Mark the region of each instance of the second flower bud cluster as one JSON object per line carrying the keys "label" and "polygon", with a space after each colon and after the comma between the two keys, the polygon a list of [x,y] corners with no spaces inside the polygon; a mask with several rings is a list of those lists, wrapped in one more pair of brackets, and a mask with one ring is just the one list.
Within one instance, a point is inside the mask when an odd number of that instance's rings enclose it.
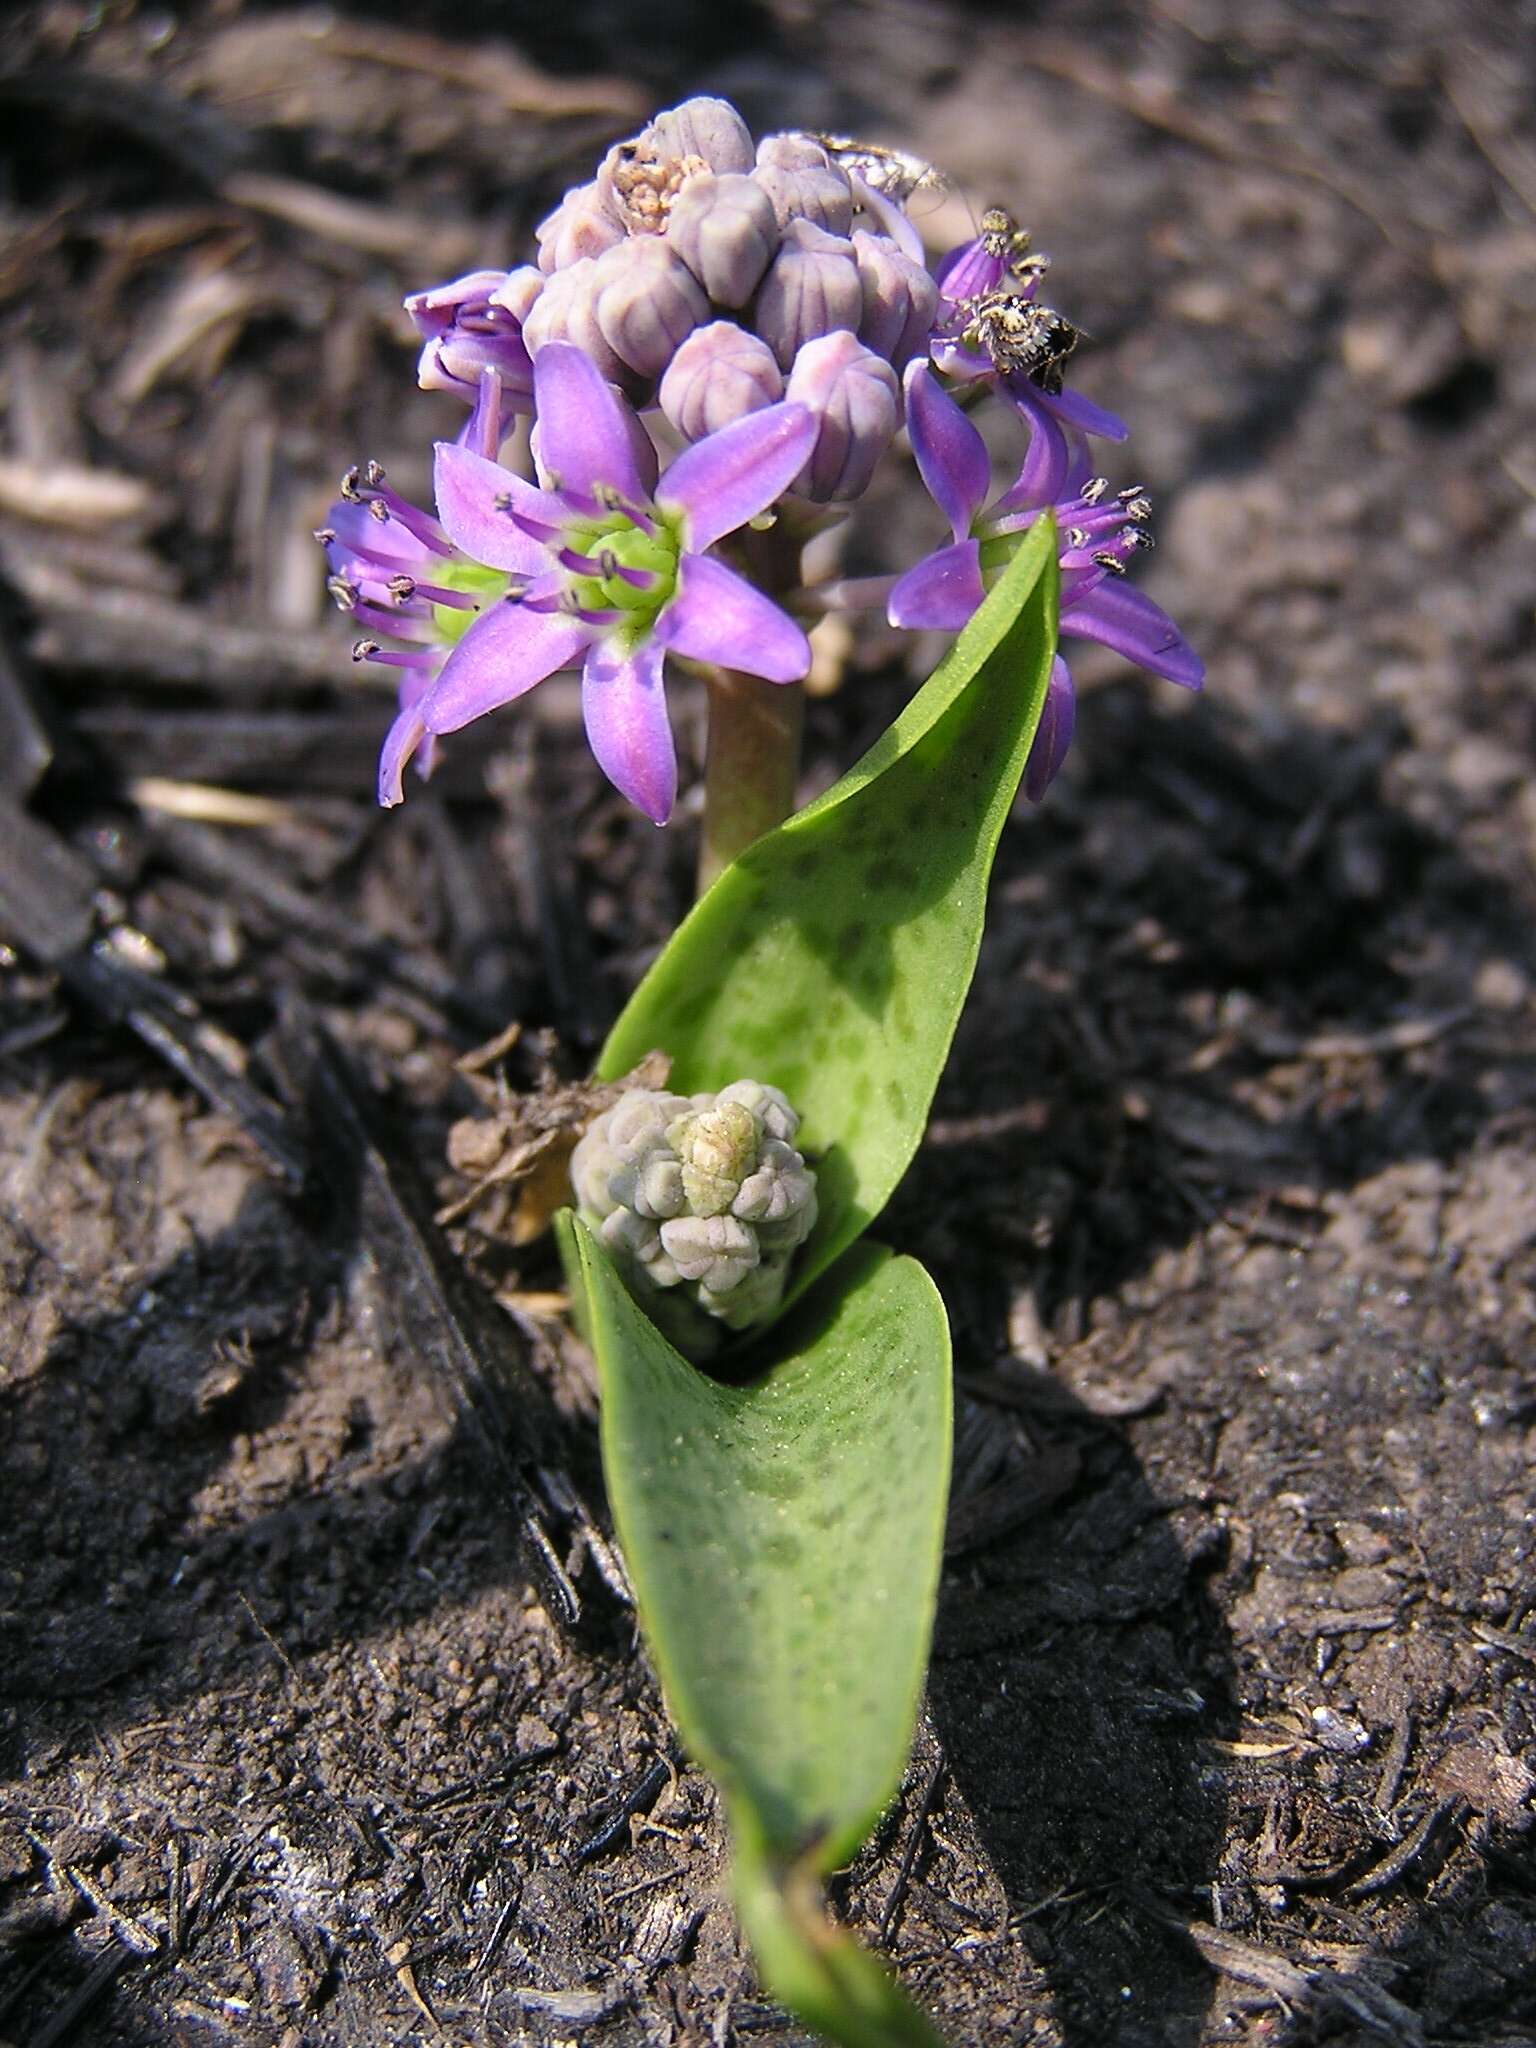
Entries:
{"label": "second flower bud cluster", "polygon": [[744,1079],[717,1092],[686,1097],[655,1090],[630,1090],[584,1134],[572,1157],[572,1180],[579,1208],[653,1319],[686,1351],[701,1357],[715,1349],[725,1331],[741,1331],[767,1318],[783,1296],[790,1261],[817,1219],[815,1175],[793,1145],[800,1119],[778,1088]]}

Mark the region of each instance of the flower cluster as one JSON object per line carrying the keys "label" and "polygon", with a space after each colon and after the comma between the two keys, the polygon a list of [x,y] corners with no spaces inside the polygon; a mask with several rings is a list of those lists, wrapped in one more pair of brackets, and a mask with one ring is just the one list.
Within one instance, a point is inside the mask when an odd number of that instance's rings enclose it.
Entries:
{"label": "flower cluster", "polygon": [[778,1088],[743,1079],[717,1092],[689,1097],[653,1090],[630,1090],[585,1132],[571,1159],[572,1182],[581,1216],[597,1234],[638,1299],[681,1348],[696,1357],[709,1355],[727,1332],[740,1332],[763,1321],[782,1301],[790,1261],[817,1220],[816,1177],[794,1146],[800,1118]]}
{"label": "flower cluster", "polygon": [[[557,668],[582,667],[584,719],[597,760],[622,793],[659,824],[671,813],[678,778],[662,686],[668,656],[790,684],[807,674],[811,650],[799,620],[836,605],[884,603],[896,627],[960,627],[1035,521],[1048,514],[1059,528],[1063,634],[1095,639],[1174,682],[1198,688],[1203,668],[1166,614],[1121,579],[1134,552],[1150,544],[1148,499],[1138,487],[1112,494],[1089,458],[1089,438],[1124,440],[1122,422],[1063,386],[1077,331],[1039,296],[1047,262],[1001,209],[929,273],[904,202],[936,173],[912,159],[843,138],[781,133],[758,143],[724,100],[693,98],[623,143],[539,225],[537,263],[462,277],[406,301],[422,340],[418,380],[470,407],[458,437],[436,447],[433,514],[400,499],[375,465],[350,475],[323,531],[333,596],[367,631],[354,654],[400,671],[399,712],[381,755],[380,802],[398,803],[407,761],[429,771],[437,739],[521,695]],[[861,494],[903,423],[925,484],[951,528],[951,541],[896,577],[799,589],[799,545]],[[1074,727],[1071,674],[1058,658],[1025,785],[1038,798],[1061,765]],[[1014,479],[994,493],[988,451],[965,409],[985,399],[1012,412],[1024,447]],[[533,422],[526,463],[501,460],[519,415]]]}

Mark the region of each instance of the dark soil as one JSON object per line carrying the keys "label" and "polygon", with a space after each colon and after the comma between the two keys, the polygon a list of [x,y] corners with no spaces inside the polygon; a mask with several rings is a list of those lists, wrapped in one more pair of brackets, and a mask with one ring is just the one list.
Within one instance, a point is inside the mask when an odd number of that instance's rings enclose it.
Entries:
{"label": "dark soil", "polygon": [[[936,1272],[952,1310],[962,1393],[955,1519],[926,1724],[900,1806],[842,1887],[841,1905],[961,2044],[1503,2043],[1536,2041],[1536,956],[1536,9],[1522,5],[923,4],[280,10],[57,3],[6,15],[3,59],[0,862],[0,1242],[0,2038],[20,2048],[117,2044],[706,2043],[797,2038],[759,1994],[724,1902],[720,1818],[698,1773],[669,1770],[666,1720],[579,1505],[600,1496],[583,1362],[550,1318],[551,1252],[433,1227],[447,1125],[474,1105],[455,1058],[515,1019],[509,1078],[576,1074],[688,894],[689,824],[658,835],[605,790],[559,682],[455,747],[445,777],[385,818],[368,795],[388,698],[357,682],[308,538],[345,463],[372,454],[409,490],[450,410],[413,390],[401,291],[526,249],[531,224],[606,139],[690,88],[731,92],[758,125],[839,126],[907,143],[1027,220],[1057,259],[1052,294],[1092,335],[1077,382],[1127,414],[1161,520],[1150,585],[1210,661],[1203,702],[1084,658],[1082,735],[1060,786],[1005,835],[984,962],[930,1134],[885,1227]],[[870,624],[813,712],[810,774],[824,784],[891,715],[918,664]],[[937,536],[915,484],[897,476],[850,561]]]}

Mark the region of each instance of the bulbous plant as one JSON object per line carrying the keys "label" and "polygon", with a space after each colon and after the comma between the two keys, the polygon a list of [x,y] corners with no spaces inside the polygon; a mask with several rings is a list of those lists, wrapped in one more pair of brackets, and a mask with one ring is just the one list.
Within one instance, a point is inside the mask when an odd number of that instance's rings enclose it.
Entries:
{"label": "bulbous plant", "polygon": [[[649,1649],[684,1741],[720,1783],[734,1837],[736,1900],[769,1988],[828,2038],[859,2048],[936,2041],[930,2025],[874,1960],[826,1916],[821,1889],[894,1796],[911,1740],[931,1633],[948,1481],[951,1371],[944,1309],[922,1269],[864,1236],[916,1151],[978,955],[992,855],[1017,790],[1041,798],[1071,745],[1074,699],[1057,634],[1095,639],[1177,683],[1198,688],[1202,667],[1170,619],[1123,578],[1149,537],[1147,494],[1097,474],[1089,441],[1125,439],[1123,423],[1064,387],[1077,331],[1039,296],[1046,262],[1000,209],[930,272],[905,202],[937,176],[913,157],[846,139],[789,133],[756,142],[726,102],[695,98],[617,146],[539,227],[537,263],[458,279],[406,301],[423,339],[419,380],[468,404],[461,433],[436,448],[432,513],[399,498],[376,465],[351,473],[323,531],[335,597],[368,631],[354,653],[400,670],[399,711],[381,754],[380,801],[399,802],[407,763],[429,773],[439,741],[578,663],[589,740],[614,785],[657,824],[672,813],[678,774],[663,690],[669,663],[703,674],[710,697],[699,902],[635,992],[602,1050],[597,1078],[612,1083],[658,1048],[671,1059],[669,1088],[622,1094],[578,1143],[561,1240],[576,1315],[599,1364],[605,1474]],[[833,608],[875,605],[897,626],[956,631],[951,653],[875,745],[830,791],[792,817],[809,620]],[[807,587],[804,545],[853,508],[902,428],[951,539],[890,575]],[[985,402],[1012,418],[1023,452],[1000,490],[971,410]],[[521,419],[532,421],[523,463],[503,454]]]}

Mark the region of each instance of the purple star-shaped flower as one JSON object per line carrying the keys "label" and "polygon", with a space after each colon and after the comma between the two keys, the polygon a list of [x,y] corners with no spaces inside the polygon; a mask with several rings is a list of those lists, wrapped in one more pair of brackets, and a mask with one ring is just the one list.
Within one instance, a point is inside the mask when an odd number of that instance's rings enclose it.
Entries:
{"label": "purple star-shaped flower", "polygon": [[385,806],[401,801],[402,768],[419,746],[517,698],[558,669],[583,661],[583,718],[596,759],[620,791],[658,824],[669,816],[676,793],[676,759],[662,689],[666,653],[735,668],[780,684],[804,677],[812,658],[805,634],[776,604],[707,550],[767,509],[799,475],[817,438],[818,421],[805,406],[782,402],[742,418],[688,448],[656,482],[656,455],[638,420],[580,348],[551,341],[533,361],[537,486],[467,446],[438,443],[435,464],[436,511],[447,538],[466,558],[510,578],[505,592],[463,634],[426,690],[400,712],[381,752],[379,794]]}
{"label": "purple star-shaped flower", "polygon": [[[952,525],[953,543],[930,554],[899,578],[889,594],[888,616],[895,627],[960,630],[1011,557],[1024,533],[1045,510],[1054,514],[1060,535],[1061,633],[1099,641],[1138,664],[1184,687],[1200,688],[1205,668],[1172,621],[1155,602],[1121,580],[1135,551],[1150,545],[1148,500],[1138,487],[1109,497],[1106,480],[1091,475],[1086,438],[1042,408],[1029,413],[1029,447],[1016,481],[989,505],[990,461],[981,435],[923,362],[912,364],[906,375],[907,423],[915,458],[930,494]],[[1070,671],[1058,655],[1025,776],[1026,795],[1036,801],[1044,794],[1069,749],[1075,722],[1075,699]]]}

